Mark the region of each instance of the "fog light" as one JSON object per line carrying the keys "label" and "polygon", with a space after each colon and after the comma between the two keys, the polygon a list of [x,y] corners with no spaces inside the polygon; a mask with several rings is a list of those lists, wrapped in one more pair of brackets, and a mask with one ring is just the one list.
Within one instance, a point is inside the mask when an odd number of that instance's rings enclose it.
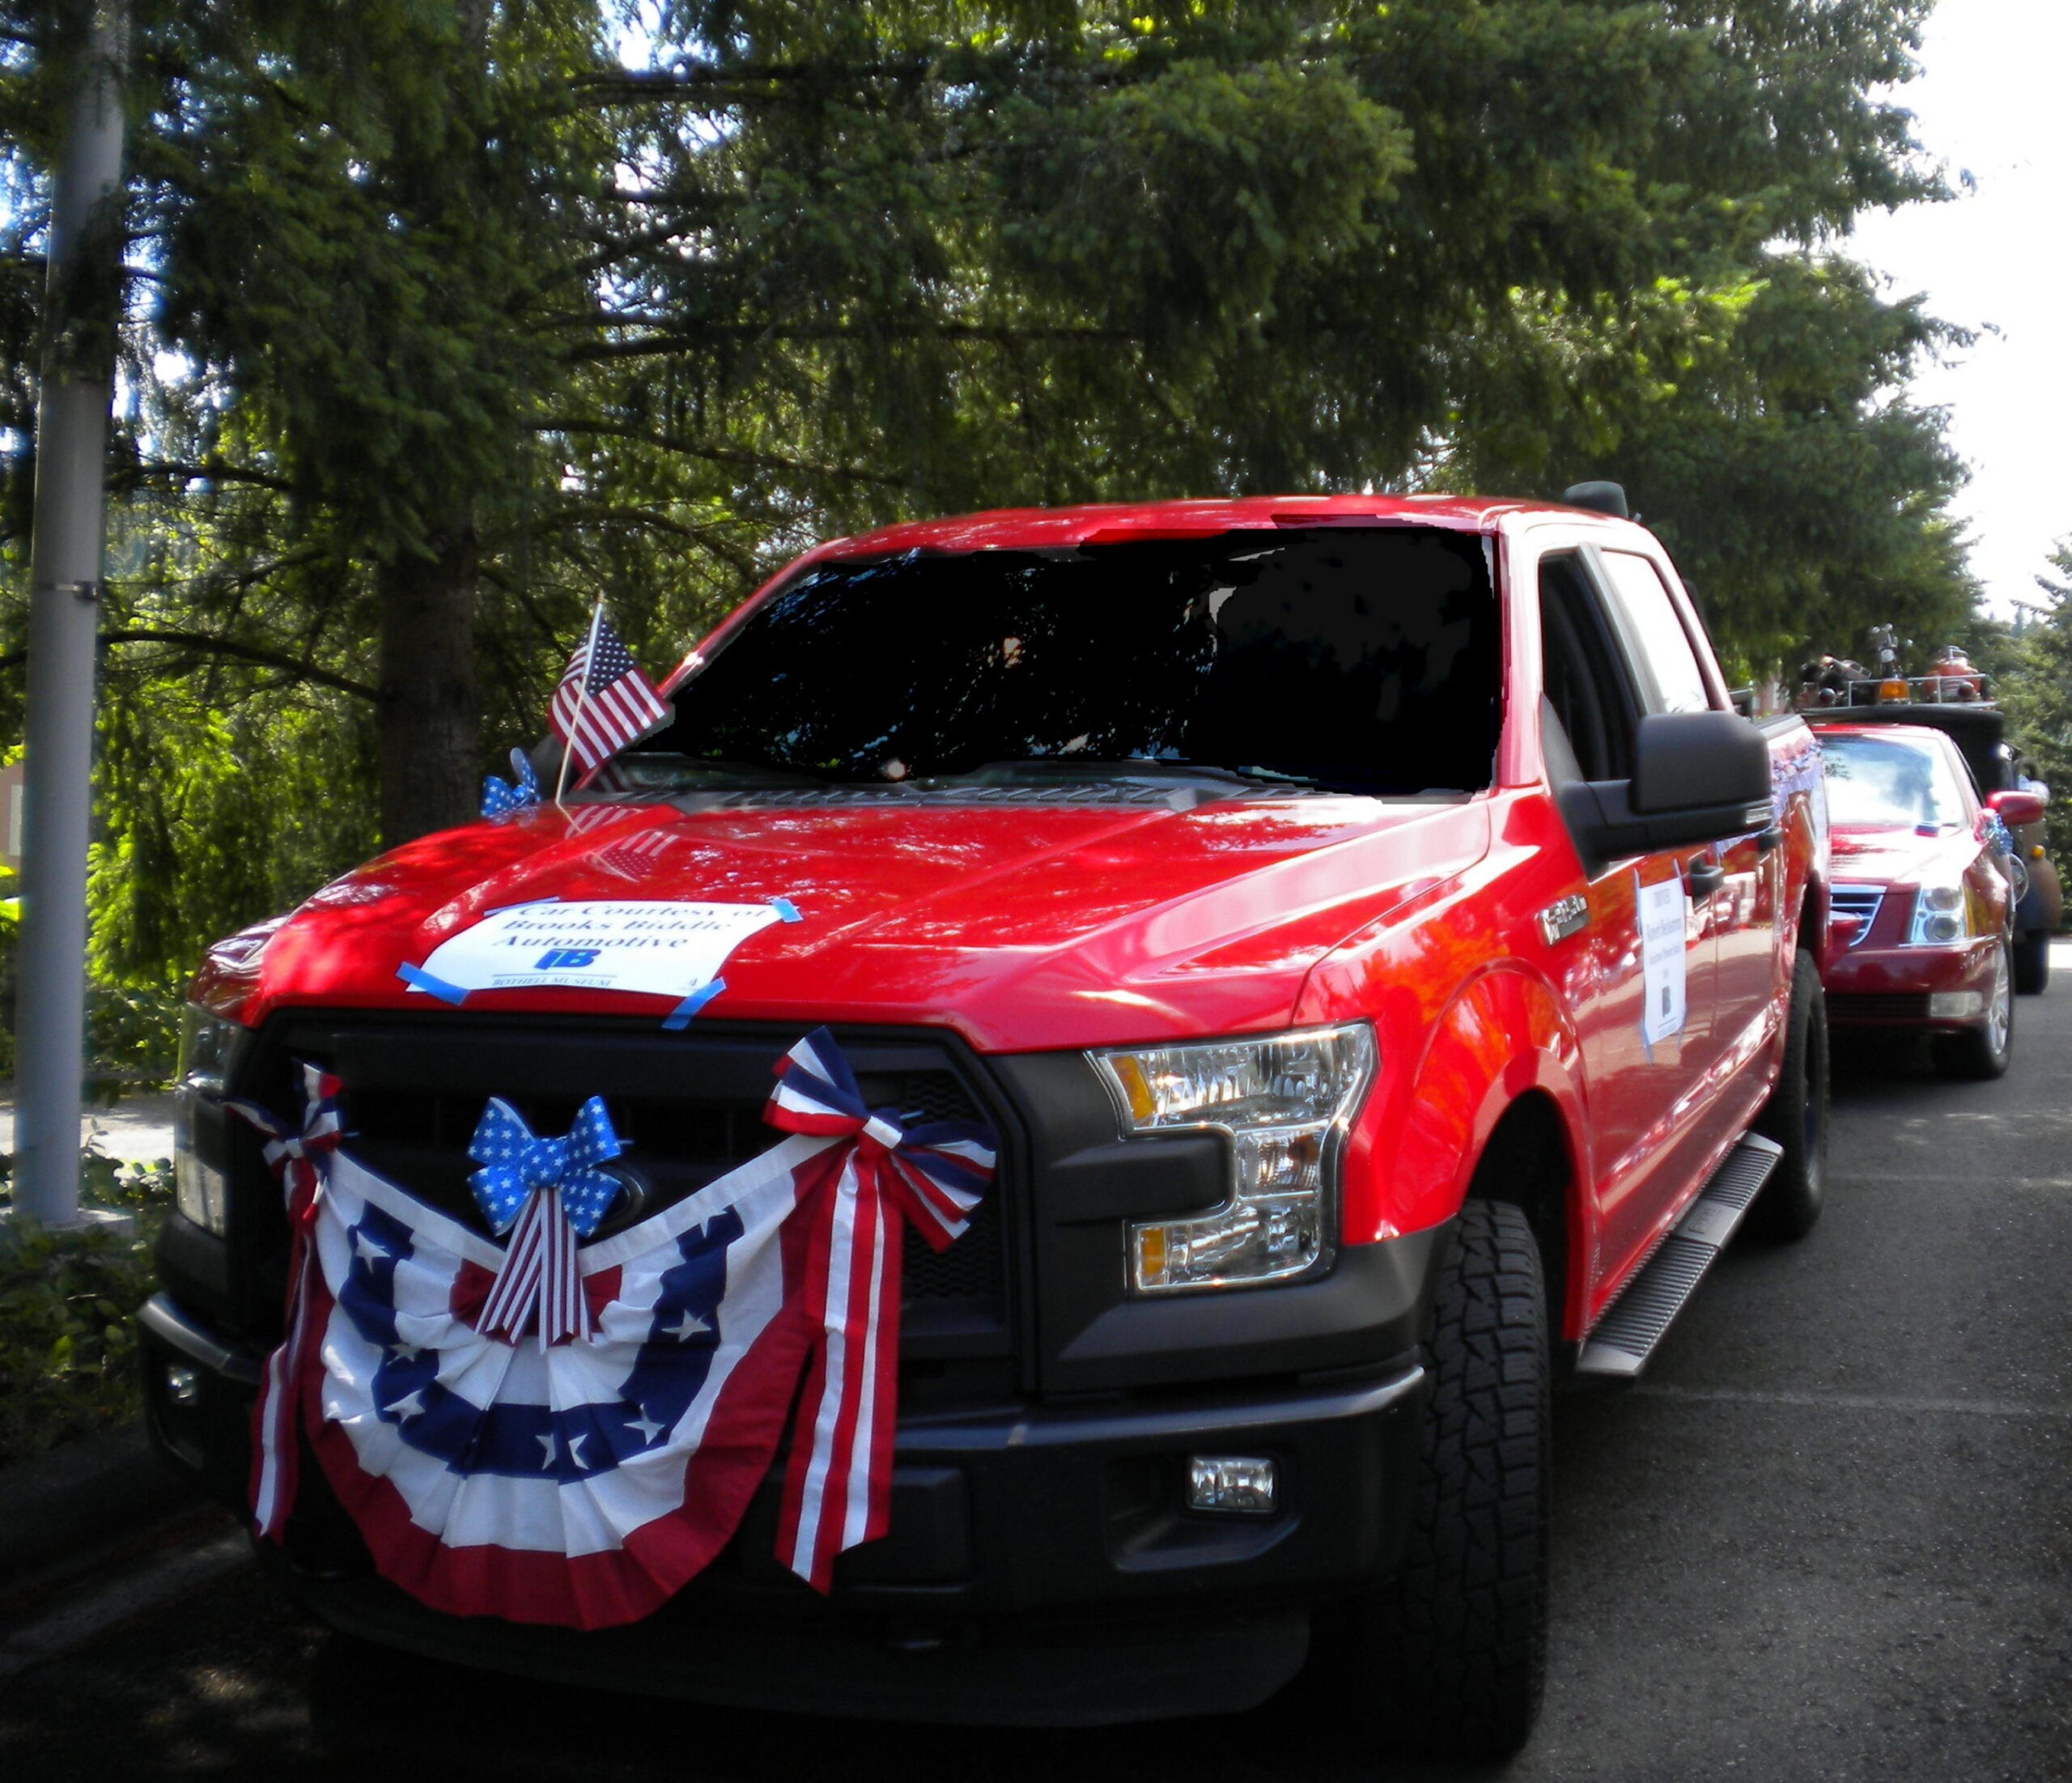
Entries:
{"label": "fog light", "polygon": [[185,1406],[195,1403],[200,1395],[200,1378],[197,1371],[191,1367],[177,1364],[167,1365],[164,1378],[168,1397],[174,1403]]}
{"label": "fog light", "polygon": [[1981,1013],[1984,1005],[1983,993],[1973,991],[1931,993],[1929,1000],[1929,1017],[1936,1019],[1959,1019],[1975,1017]]}
{"label": "fog light", "polygon": [[1258,1514],[1272,1513],[1276,1509],[1276,1467],[1271,1459],[1253,1457],[1195,1456],[1190,1458],[1187,1504],[1190,1510]]}

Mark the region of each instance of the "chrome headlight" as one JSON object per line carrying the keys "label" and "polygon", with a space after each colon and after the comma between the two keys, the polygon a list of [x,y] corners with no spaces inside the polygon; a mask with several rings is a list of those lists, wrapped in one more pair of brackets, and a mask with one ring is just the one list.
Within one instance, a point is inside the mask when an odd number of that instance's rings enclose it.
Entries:
{"label": "chrome headlight", "polygon": [[1909,945],[1950,945],[1965,940],[1973,932],[1967,887],[1961,881],[1941,884],[1924,884],[1917,889],[1908,941]]}
{"label": "chrome headlight", "polygon": [[1376,1046],[1371,1027],[1360,1023],[1249,1039],[1102,1051],[1089,1055],[1117,1103],[1125,1137],[1176,1131],[1221,1130],[1230,1140],[1231,1180],[1225,1203],[1208,1212],[1132,1225],[1128,1228],[1129,1280],[1138,1293],[1237,1287],[1296,1280],[1327,1267],[1334,1250],[1340,1158],[1344,1132],[1375,1075]]}
{"label": "chrome headlight", "polygon": [[194,1224],[220,1237],[227,1232],[227,1186],[222,1170],[202,1160],[196,1149],[194,1109],[201,1101],[219,1101],[225,1094],[238,1050],[249,1032],[240,1023],[190,1003],[184,1010],[174,1126],[176,1204],[180,1214]]}
{"label": "chrome headlight", "polygon": [[249,1032],[241,1023],[191,1003],[184,1007],[178,1072],[179,1088],[217,1099],[224,1094],[238,1048]]}

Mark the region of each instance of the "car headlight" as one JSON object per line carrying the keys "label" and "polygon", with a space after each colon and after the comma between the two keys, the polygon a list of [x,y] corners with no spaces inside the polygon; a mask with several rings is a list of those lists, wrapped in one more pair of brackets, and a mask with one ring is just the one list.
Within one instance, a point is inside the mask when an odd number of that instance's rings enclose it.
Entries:
{"label": "car headlight", "polygon": [[227,1184],[222,1170],[199,1157],[195,1144],[195,1108],[201,1101],[219,1101],[225,1094],[238,1051],[248,1031],[241,1024],[192,1004],[184,1009],[178,1079],[175,1102],[174,1147],[176,1204],[182,1216],[219,1237],[227,1233]]}
{"label": "car headlight", "polygon": [[1923,885],[1917,890],[1909,945],[1948,945],[1966,940],[1972,932],[1966,886],[1961,882]]}
{"label": "car headlight", "polygon": [[1327,1267],[1335,1248],[1338,1175],[1343,1134],[1375,1075],[1376,1046],[1371,1027],[1363,1023],[1242,1040],[1102,1051],[1089,1055],[1116,1101],[1125,1137],[1176,1131],[1221,1130],[1230,1140],[1231,1182],[1225,1204],[1204,1213],[1131,1224],[1128,1231],[1129,1284],[1140,1293],[1238,1287],[1295,1280]]}

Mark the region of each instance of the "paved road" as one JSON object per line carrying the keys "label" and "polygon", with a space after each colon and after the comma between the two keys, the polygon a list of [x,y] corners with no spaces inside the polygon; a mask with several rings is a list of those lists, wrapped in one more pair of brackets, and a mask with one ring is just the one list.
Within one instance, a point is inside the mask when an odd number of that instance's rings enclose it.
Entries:
{"label": "paved road", "polygon": [[[1565,1399],[1558,1409],[1552,1675],[1545,1717],[1526,1753],[1499,1774],[1510,1780],[1802,1779],[2072,1780],[2072,949],[2060,948],[2057,987],[2020,1004],[2017,1064],[1998,1085],[1943,1085],[1914,1052],[1853,1049],[1838,1062],[1834,1182],[1823,1224],[1798,1247],[1734,1246],[1633,1392]],[[1358,1753],[1320,1738],[1306,1711],[1280,1704],[1248,1717],[1099,1733],[988,1735],[786,1721],[557,1694],[366,1654],[297,1620],[244,1567],[0,1685],[0,1770],[19,1778],[366,1776],[372,1766],[460,1777],[796,1780],[849,1765],[911,1775],[1243,1782],[1373,1776]]]}
{"label": "paved road", "polygon": [[[174,1097],[169,1093],[155,1093],[128,1096],[112,1105],[94,1106],[82,1113],[81,1144],[95,1144],[105,1154],[119,1161],[152,1162],[172,1157],[173,1146]],[[15,1099],[12,1085],[0,1085],[0,1153],[14,1150]]]}

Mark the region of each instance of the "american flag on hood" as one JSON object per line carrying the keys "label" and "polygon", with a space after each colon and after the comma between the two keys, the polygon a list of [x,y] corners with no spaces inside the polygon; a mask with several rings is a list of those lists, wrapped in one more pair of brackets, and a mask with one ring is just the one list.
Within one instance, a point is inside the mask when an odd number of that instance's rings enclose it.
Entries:
{"label": "american flag on hood", "polygon": [[550,728],[566,745],[579,783],[622,749],[667,720],[671,711],[640,670],[609,623],[599,616],[585,642],[572,654],[550,706]]}

